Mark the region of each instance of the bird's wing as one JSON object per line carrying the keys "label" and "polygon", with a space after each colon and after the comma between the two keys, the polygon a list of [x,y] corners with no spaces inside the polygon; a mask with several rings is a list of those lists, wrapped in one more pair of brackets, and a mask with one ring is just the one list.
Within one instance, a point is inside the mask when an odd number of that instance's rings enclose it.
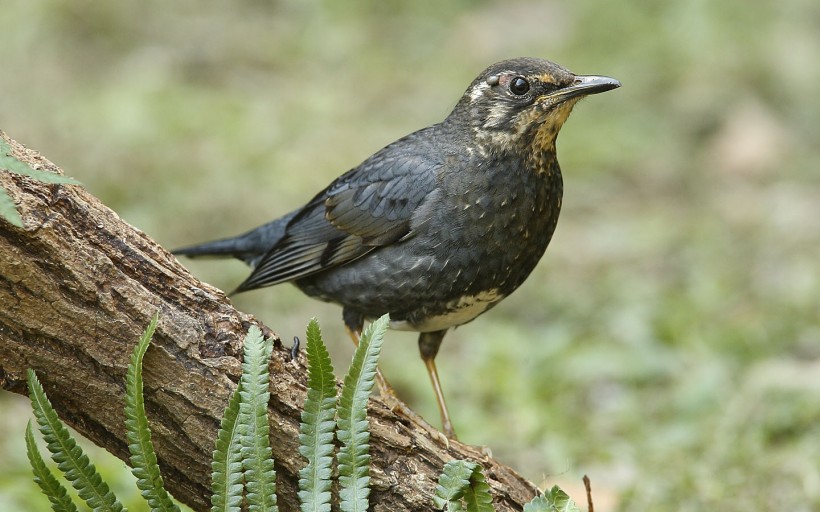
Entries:
{"label": "bird's wing", "polygon": [[405,138],[383,149],[355,168],[339,177],[295,215],[286,228],[285,236],[263,256],[248,279],[239,286],[238,292],[298,279],[349,262],[379,247],[413,235],[413,214],[435,188],[438,173],[443,164],[436,151],[427,144],[413,143]]}

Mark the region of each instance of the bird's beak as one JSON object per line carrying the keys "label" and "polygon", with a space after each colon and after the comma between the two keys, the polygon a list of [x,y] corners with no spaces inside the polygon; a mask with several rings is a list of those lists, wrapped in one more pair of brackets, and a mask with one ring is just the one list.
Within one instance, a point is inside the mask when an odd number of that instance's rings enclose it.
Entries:
{"label": "bird's beak", "polygon": [[620,87],[621,83],[616,79],[604,76],[599,76],[589,75],[587,76],[576,76],[574,82],[570,85],[551,94],[550,98],[554,104],[563,102],[570,99],[605,92]]}

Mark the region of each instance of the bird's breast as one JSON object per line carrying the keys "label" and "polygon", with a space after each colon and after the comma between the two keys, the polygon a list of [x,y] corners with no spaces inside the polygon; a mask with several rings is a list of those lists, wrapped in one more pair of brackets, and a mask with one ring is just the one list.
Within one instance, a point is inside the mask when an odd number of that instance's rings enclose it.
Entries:
{"label": "bird's breast", "polygon": [[470,173],[452,178],[444,187],[444,197],[440,198],[439,221],[433,224],[445,227],[431,236],[448,249],[441,252],[454,260],[465,275],[466,292],[473,294],[495,288],[503,295],[507,295],[520,285],[541,258],[553,234],[560,211],[562,198],[562,182],[560,169],[553,159],[545,169],[533,169],[522,159],[478,162]]}

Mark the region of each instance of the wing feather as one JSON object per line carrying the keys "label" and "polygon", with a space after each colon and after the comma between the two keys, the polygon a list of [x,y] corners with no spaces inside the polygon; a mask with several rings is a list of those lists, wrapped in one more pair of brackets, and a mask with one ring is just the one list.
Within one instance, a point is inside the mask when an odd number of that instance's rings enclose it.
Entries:
{"label": "wing feather", "polygon": [[422,134],[433,127],[411,135],[388,146],[336,180],[314,198],[290,220],[283,236],[259,261],[253,272],[236,290],[242,291],[298,279],[354,260],[381,246],[412,236],[413,215],[434,189],[443,164],[438,151]]}

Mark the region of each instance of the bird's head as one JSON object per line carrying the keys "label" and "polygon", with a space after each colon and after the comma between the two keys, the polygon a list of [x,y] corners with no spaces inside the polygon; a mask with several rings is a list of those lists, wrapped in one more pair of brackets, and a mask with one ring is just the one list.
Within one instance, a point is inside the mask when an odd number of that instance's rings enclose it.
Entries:
{"label": "bird's head", "polygon": [[469,124],[482,147],[489,151],[502,151],[523,146],[535,151],[554,151],[555,140],[561,127],[569,115],[574,104],[583,97],[611,90],[622,85],[617,80],[603,76],[586,76],[576,75],[561,66],[546,60],[534,58],[518,58],[495,63],[477,77],[466,91],[451,115]]}

